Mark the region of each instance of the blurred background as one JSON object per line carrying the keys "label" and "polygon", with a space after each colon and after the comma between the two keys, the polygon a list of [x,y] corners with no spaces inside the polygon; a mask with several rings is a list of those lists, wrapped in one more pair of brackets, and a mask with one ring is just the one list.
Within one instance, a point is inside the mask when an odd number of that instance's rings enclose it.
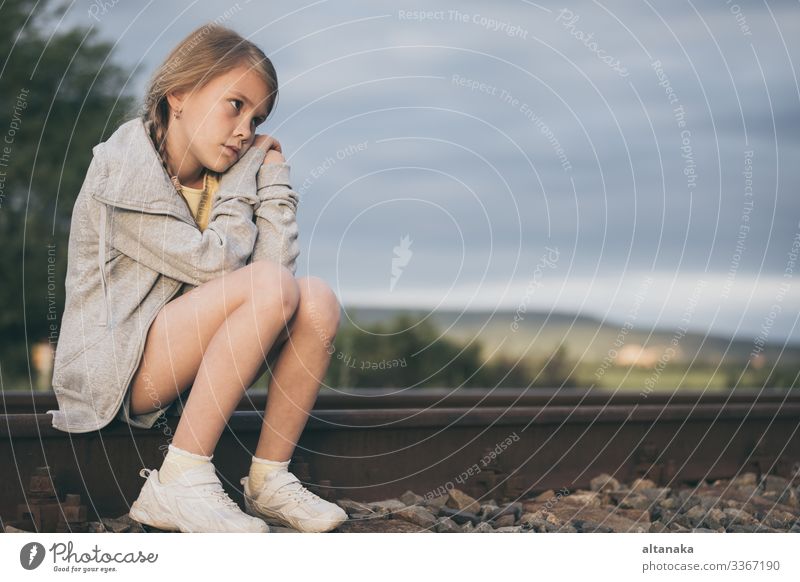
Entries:
{"label": "blurred background", "polygon": [[645,392],[680,389],[718,391],[765,387],[796,388],[800,379],[800,197],[800,89],[798,83],[800,16],[797,2],[566,2],[556,6],[525,1],[420,3],[319,1],[310,3],[55,1],[12,0],[1,3],[0,204],[0,389],[48,390],[61,319],[71,211],[91,158],[91,148],[138,112],[149,76],[178,41],[203,23],[222,23],[257,43],[276,65],[281,86],[277,109],[260,130],[280,139],[298,193],[301,252],[296,276],[317,275],[331,283],[343,306],[342,327],[334,342],[325,388],[506,387],[546,386]]}

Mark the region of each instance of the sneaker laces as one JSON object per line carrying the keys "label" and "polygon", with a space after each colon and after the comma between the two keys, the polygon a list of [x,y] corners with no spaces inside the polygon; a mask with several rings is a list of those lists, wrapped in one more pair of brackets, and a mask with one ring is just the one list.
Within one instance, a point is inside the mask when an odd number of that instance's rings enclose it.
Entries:
{"label": "sneaker laces", "polygon": [[206,486],[202,492],[207,494],[216,502],[226,508],[237,512],[241,512],[240,508],[227,494],[222,487],[220,481]]}
{"label": "sneaker laces", "polygon": [[306,502],[311,503],[316,503],[323,500],[322,499],[307,489],[298,481],[292,481],[279,488],[279,491],[286,491],[293,499],[302,503]]}

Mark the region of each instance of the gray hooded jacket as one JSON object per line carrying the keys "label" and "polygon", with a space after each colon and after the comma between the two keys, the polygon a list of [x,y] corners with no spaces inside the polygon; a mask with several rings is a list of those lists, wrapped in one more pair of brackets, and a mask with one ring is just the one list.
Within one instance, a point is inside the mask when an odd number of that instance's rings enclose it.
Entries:
{"label": "gray hooded jacket", "polygon": [[93,147],[93,157],[73,210],[69,240],[65,306],[55,358],[52,382],[60,410],[51,410],[53,426],[61,431],[80,433],[101,429],[115,418],[142,355],[149,326],[163,306],[179,293],[235,270],[255,260],[270,259],[279,262],[295,273],[299,250],[296,211],[300,196],[290,188],[288,162],[263,165],[266,149],[252,147],[222,176],[212,203],[207,229],[200,231],[185,200],[176,191],[150,139],[148,123],[137,117],[121,125],[107,140]]}

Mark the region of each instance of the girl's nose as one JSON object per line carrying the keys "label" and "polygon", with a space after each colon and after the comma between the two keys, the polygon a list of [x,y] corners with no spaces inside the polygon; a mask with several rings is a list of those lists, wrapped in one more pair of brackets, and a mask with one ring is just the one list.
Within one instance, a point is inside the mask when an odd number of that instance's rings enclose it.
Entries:
{"label": "girl's nose", "polygon": [[235,134],[236,136],[240,136],[243,141],[248,142],[252,139],[253,133],[251,128],[251,124],[246,122],[242,122],[237,128]]}

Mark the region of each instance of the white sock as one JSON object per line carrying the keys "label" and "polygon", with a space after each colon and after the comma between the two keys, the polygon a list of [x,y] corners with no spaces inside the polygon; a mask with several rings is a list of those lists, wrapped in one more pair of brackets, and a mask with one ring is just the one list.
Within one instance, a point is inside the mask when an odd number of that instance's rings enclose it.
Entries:
{"label": "white sock", "polygon": [[205,463],[210,463],[213,456],[204,456],[187,451],[170,444],[168,448],[168,452],[161,467],[158,472],[160,483],[167,483],[171,482],[181,475],[184,471]]}
{"label": "white sock", "polygon": [[249,476],[249,485],[251,492],[260,490],[263,485],[267,475],[277,471],[287,471],[290,461],[274,461],[253,456]]}

